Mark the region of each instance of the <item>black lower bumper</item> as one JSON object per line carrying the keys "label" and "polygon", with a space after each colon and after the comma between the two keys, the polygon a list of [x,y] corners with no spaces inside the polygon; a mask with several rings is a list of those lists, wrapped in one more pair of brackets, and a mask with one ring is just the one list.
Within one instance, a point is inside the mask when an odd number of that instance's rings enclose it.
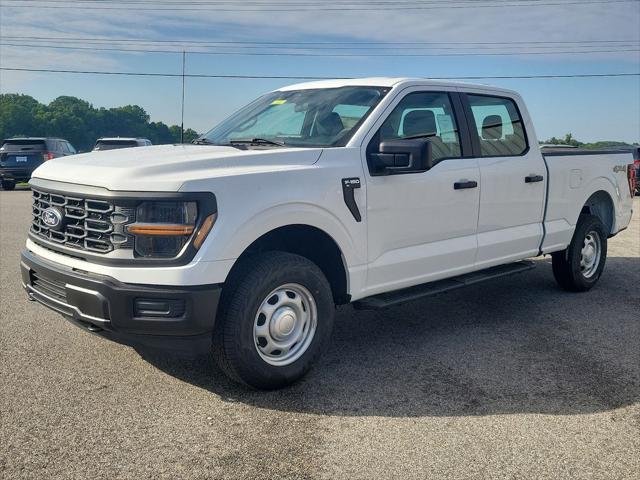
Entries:
{"label": "black lower bumper", "polygon": [[112,340],[134,346],[147,346],[190,351],[202,351],[210,349],[212,333],[222,285],[186,286],[164,286],[125,284],[110,277],[83,272],[46,261],[26,250],[21,255],[22,282],[30,298],[60,313],[77,325]]}
{"label": "black lower bumper", "polygon": [[15,183],[24,182],[28,181],[31,177],[32,173],[34,169],[32,168],[27,169],[21,168],[3,168],[0,172],[0,180],[7,182],[11,182]]}

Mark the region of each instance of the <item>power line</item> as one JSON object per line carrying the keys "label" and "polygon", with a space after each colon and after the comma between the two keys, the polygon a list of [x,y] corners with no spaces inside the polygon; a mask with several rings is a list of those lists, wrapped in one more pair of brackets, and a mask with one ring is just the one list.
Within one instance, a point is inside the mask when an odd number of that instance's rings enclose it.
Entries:
{"label": "power line", "polygon": [[3,39],[35,41],[74,42],[78,41],[85,42],[127,43],[144,44],[174,44],[181,47],[185,44],[199,44],[194,46],[210,46],[214,44],[264,45],[353,45],[357,46],[362,45],[496,45],[527,44],[535,45],[542,44],[582,44],[605,43],[635,43],[640,42],[640,37],[633,39],[605,39],[562,41],[531,41],[511,40],[500,42],[434,42],[428,41],[406,42],[381,42],[361,41],[357,42],[343,41],[317,41],[313,42],[307,41],[284,42],[272,41],[244,41],[222,40],[216,41],[182,40],[143,39],[129,38],[125,39],[119,38],[93,37],[68,37],[12,36],[2,35]]}
{"label": "power line", "polygon": [[[614,49],[555,51],[540,51],[532,52],[528,51],[490,52],[483,52],[425,53],[314,53],[288,52],[249,52],[243,51],[239,52],[199,51],[189,51],[188,54],[201,55],[230,56],[278,56],[301,57],[457,57],[480,56],[518,56],[541,55],[582,54],[613,53],[621,53],[640,52],[638,48],[627,48],[623,49]],[[61,49],[97,51],[111,51],[141,53],[182,53],[178,50],[157,50],[129,49],[94,47],[81,47],[61,46],[18,44],[2,42],[0,46],[32,48]]]}
{"label": "power line", "polygon": [[[541,79],[564,78],[592,78],[615,77],[629,77],[640,76],[640,73],[629,73],[624,72],[620,73],[586,74],[513,75],[495,76],[464,76],[430,77],[427,79],[434,80],[469,80],[492,79]],[[139,76],[152,77],[167,77],[171,78],[182,77],[182,73],[137,72],[99,71],[68,70],[58,69],[43,69],[11,67],[0,67],[0,71],[51,73],[84,74],[97,75]],[[355,79],[358,77],[337,77],[270,75],[229,75],[207,74],[184,74],[184,78],[208,78],[231,79],[277,79],[310,80]]]}
{"label": "power line", "polygon": [[[249,0],[243,1],[226,0],[212,2],[202,1],[186,1],[182,2],[166,1],[160,3],[165,6],[180,8],[195,6],[217,8],[221,6],[238,8],[253,7],[258,7],[271,10],[275,7],[284,8],[300,8],[311,9],[328,6],[333,8],[360,7],[369,9],[379,7],[403,7],[416,8],[431,7],[444,8],[456,4],[467,6],[491,7],[506,6],[525,6],[566,5],[598,3],[621,3],[632,2],[636,0],[622,0],[611,2],[607,2],[596,0],[588,0],[584,2],[578,2],[574,0],[432,0],[426,1],[404,0],[378,0],[374,1],[342,0],[327,0],[319,2],[284,1],[263,1]],[[150,1],[114,0],[99,1],[81,0],[72,1],[66,0],[59,1],[53,0],[4,0],[5,4],[9,3],[11,7],[40,8],[94,8],[101,9],[103,5],[110,5],[110,8],[120,9],[128,7],[132,9],[138,9],[137,5],[143,5],[147,9],[158,9],[158,2],[154,0]]]}
{"label": "power line", "polygon": [[[319,3],[362,4],[360,5],[385,4],[438,4],[461,3],[537,3],[544,2],[544,0],[325,0],[318,2],[299,0],[278,0],[274,1],[270,0],[163,0],[162,4],[175,5],[209,5],[232,4],[252,4],[273,6],[274,5],[311,5]],[[89,4],[146,4],[157,5],[157,0],[3,0],[4,2],[17,3],[60,4],[80,3]],[[557,0],[561,2],[568,2],[572,0]]]}
{"label": "power line", "polygon": [[[574,49],[597,48],[611,48],[634,47],[640,46],[640,41],[629,41],[624,43],[578,44],[554,45],[550,44],[542,45],[479,45],[439,46],[435,43],[431,46],[425,45],[414,46],[397,44],[368,46],[356,45],[340,45],[332,46],[328,45],[320,46],[311,44],[307,45],[236,45],[225,44],[217,45],[198,44],[186,45],[167,43],[158,44],[136,43],[114,43],[115,47],[108,47],[111,43],[91,43],[83,42],[82,46],[76,46],[71,42],[61,42],[55,41],[51,43],[38,40],[32,40],[27,43],[14,43],[21,40],[19,37],[8,37],[4,36],[2,44],[6,46],[90,50],[173,53],[180,52],[186,48],[214,49],[255,50],[300,50],[307,51],[320,50],[324,51],[331,50],[355,50],[376,51],[397,50],[402,47],[403,51],[414,50],[468,50],[479,51],[525,49],[546,50],[557,48],[570,48]],[[155,46],[175,48],[177,50],[161,50]],[[197,50],[191,50],[190,53],[207,53]]]}
{"label": "power line", "polygon": [[220,8],[216,7],[210,8],[206,5],[197,8],[184,6],[180,7],[134,6],[130,5],[124,6],[98,6],[75,3],[67,5],[24,4],[24,0],[19,4],[5,5],[11,8],[30,9],[79,9],[83,10],[152,11],[156,12],[163,11],[231,12],[235,13],[252,12],[308,12],[331,11],[385,11],[411,10],[415,11],[441,9],[499,8],[518,7],[563,6],[583,6],[599,4],[626,3],[638,3],[640,0],[590,0],[561,2],[557,0],[544,2],[531,0],[523,0],[529,3],[512,3],[518,0],[510,0],[510,2],[474,4],[468,3],[462,5],[440,4],[420,4],[380,5],[370,4],[366,6],[356,6],[352,7],[315,5],[290,7],[285,8],[281,7],[274,8],[266,3],[263,8],[245,8],[241,2],[236,8]]}

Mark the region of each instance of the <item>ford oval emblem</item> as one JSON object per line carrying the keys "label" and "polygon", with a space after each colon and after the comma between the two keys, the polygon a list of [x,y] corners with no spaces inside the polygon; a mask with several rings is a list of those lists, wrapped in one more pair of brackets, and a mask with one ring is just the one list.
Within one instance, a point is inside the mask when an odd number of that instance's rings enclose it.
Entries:
{"label": "ford oval emblem", "polygon": [[54,207],[49,207],[43,211],[41,215],[42,220],[45,225],[50,228],[55,229],[61,226],[63,218],[63,216],[60,210]]}

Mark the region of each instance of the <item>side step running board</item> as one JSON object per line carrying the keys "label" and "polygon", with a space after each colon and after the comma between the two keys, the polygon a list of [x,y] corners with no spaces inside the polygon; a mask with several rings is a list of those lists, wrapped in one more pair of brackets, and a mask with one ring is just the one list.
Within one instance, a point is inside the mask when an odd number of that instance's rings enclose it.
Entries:
{"label": "side step running board", "polygon": [[526,271],[536,267],[533,261],[520,261],[514,263],[492,267],[487,269],[458,276],[411,287],[364,298],[353,303],[355,309],[378,309],[398,305],[425,297],[445,292],[466,286],[509,275]]}

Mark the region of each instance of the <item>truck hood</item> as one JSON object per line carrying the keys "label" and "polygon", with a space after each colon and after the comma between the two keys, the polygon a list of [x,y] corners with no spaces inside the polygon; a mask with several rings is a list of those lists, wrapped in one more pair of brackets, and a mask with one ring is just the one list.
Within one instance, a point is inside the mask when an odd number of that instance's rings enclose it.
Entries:
{"label": "truck hood", "polygon": [[322,148],[270,148],[255,150],[240,150],[233,147],[197,145],[159,145],[161,146],[141,147],[88,153],[54,159],[44,163],[33,172],[32,177],[41,179],[107,188],[111,190],[150,191],[178,191],[184,183],[191,180],[304,168],[311,166],[319,159]]}

